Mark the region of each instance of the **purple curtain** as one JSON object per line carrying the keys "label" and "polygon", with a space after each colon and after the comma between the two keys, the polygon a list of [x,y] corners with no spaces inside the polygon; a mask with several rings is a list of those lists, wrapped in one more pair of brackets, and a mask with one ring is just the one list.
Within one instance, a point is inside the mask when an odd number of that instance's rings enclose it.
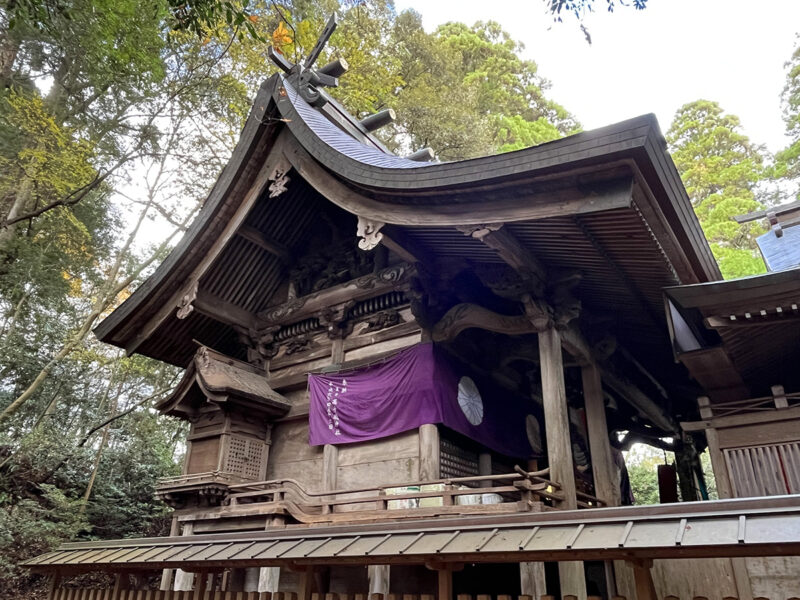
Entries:
{"label": "purple curtain", "polygon": [[403,351],[381,363],[345,372],[309,375],[310,406],[309,419],[311,445],[351,443],[381,438],[414,429],[425,423],[440,423],[481,443],[491,449],[510,456],[524,458],[533,454],[526,433],[526,419],[528,412],[519,400],[495,393],[491,395],[467,376],[462,377],[432,344],[419,344]]}

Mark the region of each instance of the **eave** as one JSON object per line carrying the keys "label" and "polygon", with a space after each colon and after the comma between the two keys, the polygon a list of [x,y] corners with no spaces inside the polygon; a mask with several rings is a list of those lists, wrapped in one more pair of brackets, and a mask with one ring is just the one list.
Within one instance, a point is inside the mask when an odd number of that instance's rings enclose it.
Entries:
{"label": "eave", "polygon": [[[664,290],[673,341],[676,348],[676,357],[683,362],[713,400],[736,400],[769,394],[771,385],[784,385],[787,391],[800,391],[800,376],[796,367],[800,359],[800,268],[749,277],[710,283],[669,287]],[[689,321],[696,332],[697,346],[690,351],[681,351],[676,336],[676,317]],[[670,304],[680,310],[681,317],[677,317],[670,309]]]}

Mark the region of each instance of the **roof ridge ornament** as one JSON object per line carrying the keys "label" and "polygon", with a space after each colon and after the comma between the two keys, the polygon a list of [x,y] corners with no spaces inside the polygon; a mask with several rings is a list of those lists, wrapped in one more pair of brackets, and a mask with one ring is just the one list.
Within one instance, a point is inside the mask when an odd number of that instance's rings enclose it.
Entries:
{"label": "roof ridge ornament", "polygon": [[288,75],[296,77],[298,92],[303,99],[313,106],[320,107],[327,103],[328,99],[319,88],[324,87],[338,87],[338,77],[345,73],[349,67],[343,57],[320,68],[313,67],[337,26],[337,18],[334,12],[330,17],[324,29],[310,53],[302,63],[293,63],[271,45],[268,52],[270,59],[274,64]]}

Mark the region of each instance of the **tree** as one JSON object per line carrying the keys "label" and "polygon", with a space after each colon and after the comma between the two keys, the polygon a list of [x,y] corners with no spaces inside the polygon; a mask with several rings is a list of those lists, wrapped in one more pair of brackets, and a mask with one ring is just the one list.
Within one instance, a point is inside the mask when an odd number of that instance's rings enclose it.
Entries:
{"label": "tree", "polygon": [[636,505],[658,504],[660,502],[657,471],[657,465],[674,462],[674,455],[643,444],[634,444],[626,454],[626,464]]}
{"label": "tree", "polygon": [[699,100],[682,106],[678,111],[666,136],[669,148],[698,218],[724,277],[731,278],[765,272],[765,267],[756,247],[755,238],[765,230],[758,222],[741,225],[732,220],[734,216],[763,208],[764,204],[759,198],[758,184],[766,178],[766,150],[752,143],[742,132],[738,117],[728,114],[714,101]]}
{"label": "tree", "polygon": [[[675,464],[675,456],[672,452],[668,452],[643,444],[634,444],[626,454],[625,458],[636,505],[658,504],[660,502],[657,470],[659,464]],[[704,478],[710,500],[718,499],[714,474],[711,467],[709,454],[707,450],[700,455]]]}
{"label": "tree", "polygon": [[588,12],[593,12],[597,4],[604,7],[609,12],[614,12],[617,6],[629,7],[630,6],[637,10],[642,10],[646,8],[647,0],[632,0],[632,2],[627,2],[623,0],[605,0],[605,4],[600,0],[544,0],[548,10],[559,23],[562,19],[561,15],[565,13],[571,13],[577,20],[582,20]]}
{"label": "tree", "polygon": [[785,66],[787,73],[786,83],[781,96],[783,116],[786,128],[786,133],[790,140],[790,144],[776,155],[776,176],[781,179],[792,187],[792,194],[796,197],[800,196],[800,45],[796,45],[793,54]]}

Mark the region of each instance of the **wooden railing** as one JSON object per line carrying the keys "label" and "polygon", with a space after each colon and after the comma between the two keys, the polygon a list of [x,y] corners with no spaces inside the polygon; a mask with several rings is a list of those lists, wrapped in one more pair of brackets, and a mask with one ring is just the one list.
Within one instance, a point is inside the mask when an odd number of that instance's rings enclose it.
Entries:
{"label": "wooden railing", "polygon": [[192,485],[191,484],[211,482],[230,484],[238,484],[246,481],[239,475],[223,471],[211,471],[207,472],[180,475],[160,478],[157,484],[159,486]]}
{"label": "wooden railing", "polygon": [[[207,592],[197,597],[193,591],[118,590],[115,598],[111,589],[73,589],[63,588],[56,591],[53,600],[297,600],[297,594],[293,592],[278,592],[274,593],[264,592]],[[321,594],[313,593],[310,600],[438,600],[434,594],[339,594],[333,593]],[[535,600],[531,595],[520,595],[458,594],[455,600]],[[681,598],[673,595],[665,595],[662,600],[709,600],[708,596],[697,596]],[[538,600],[557,600],[556,596],[542,595]],[[561,600],[578,600],[575,595],[564,595]],[[610,600],[627,600],[626,596],[613,596]],[[588,596],[586,600],[601,600],[601,596]],[[739,600],[735,597],[726,596],[721,600]],[[753,600],[772,600],[764,597],[757,597]],[[800,600],[800,597],[791,597],[786,600]],[[719,598],[715,594],[710,598]]]}
{"label": "wooden railing", "polygon": [[[504,513],[547,510],[563,499],[560,484],[546,478],[548,470],[528,472],[518,468],[514,473],[395,483],[372,487],[341,489],[326,491],[308,491],[294,479],[282,479],[230,485],[223,510],[231,515],[258,511],[266,513],[287,514],[302,523],[323,523],[380,519],[398,519],[436,514]],[[603,506],[602,502],[594,496],[579,493],[578,506],[586,508]],[[492,503],[475,503],[476,497],[487,498],[488,494]],[[488,487],[470,487],[488,483]]]}

